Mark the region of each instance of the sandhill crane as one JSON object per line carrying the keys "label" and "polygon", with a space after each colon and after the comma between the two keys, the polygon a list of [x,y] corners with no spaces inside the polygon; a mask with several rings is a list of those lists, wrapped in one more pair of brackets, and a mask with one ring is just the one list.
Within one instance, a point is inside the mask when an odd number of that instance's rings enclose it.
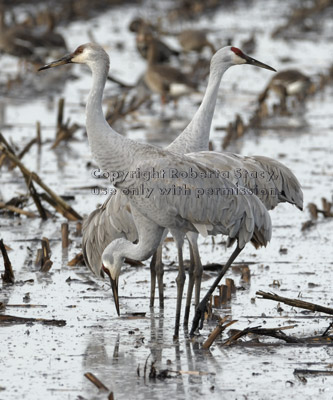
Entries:
{"label": "sandhill crane", "polygon": [[[237,246],[225,266],[226,270],[248,242],[252,241],[257,247],[266,246],[271,237],[271,221],[267,211],[259,199],[244,187],[237,187],[227,179],[217,176],[215,171],[183,155],[178,155],[146,144],[138,143],[122,136],[109,126],[104,117],[102,107],[102,98],[109,67],[109,57],[102,47],[92,42],[79,47],[72,53],[39,69],[46,69],[69,63],[86,64],[92,72],[93,80],[86,107],[86,125],[89,143],[94,158],[101,169],[110,173],[112,177],[111,181],[116,188],[127,195],[131,207],[131,211],[138,233],[138,242],[135,244],[124,238],[117,239],[108,245],[102,254],[103,269],[109,276],[113,291],[116,309],[119,315],[118,280],[125,256],[137,260],[144,260],[150,257],[160,244],[165,228],[183,231],[222,233],[237,241]],[[142,184],[135,174],[137,170],[159,172],[159,176],[156,176]],[[191,171],[190,175],[174,180],[169,173],[176,168],[180,171]],[[181,298],[184,282],[184,271],[180,269],[178,283],[177,298]],[[175,335],[178,336],[180,308],[177,302]],[[181,190],[183,195],[168,196],[166,192]],[[214,196],[210,195],[211,188],[218,190]]]}
{"label": "sandhill crane", "polygon": [[[217,99],[218,91],[223,74],[230,66],[246,64],[274,70],[270,67],[246,55],[239,49],[232,47],[226,47],[221,49],[212,57],[208,84],[204,97],[200,106],[192,120],[181,134],[166,148],[176,153],[180,154],[208,149],[210,126]],[[125,237],[133,242],[138,240],[136,228],[133,224],[133,218],[128,209],[129,205],[126,197],[117,192],[117,194],[110,196],[100,208],[96,210],[84,221],[82,245],[86,263],[97,276],[101,273],[101,255],[106,246],[112,241],[120,237]],[[163,297],[163,266],[161,258],[162,250],[161,245],[151,261],[151,298],[150,305],[153,306],[154,302],[156,275],[158,283],[160,307],[164,308]],[[191,265],[195,265],[194,271],[196,276],[196,305],[198,302],[200,289],[201,269],[200,257],[196,243],[197,239],[196,235],[188,233],[188,241],[193,244],[192,257],[193,261]],[[182,254],[183,236],[174,231],[172,233],[176,241],[178,252],[178,261],[182,265]],[[185,320],[188,320],[193,283],[191,274],[186,305]]]}
{"label": "sandhill crane", "polygon": [[[303,195],[298,180],[288,168],[274,159],[261,156],[246,157],[228,153],[203,152],[189,155],[189,156],[221,171],[229,171],[235,183],[247,187],[257,194],[267,209],[271,211],[279,202],[286,202],[294,204],[302,210],[303,204]],[[218,51],[212,60],[210,77],[206,93],[200,107],[191,122],[181,135],[167,148],[177,153],[204,150],[208,148],[210,126],[216,102],[218,88],[223,74],[230,64],[227,60],[233,50],[225,48]],[[195,281],[196,292],[195,297],[195,305],[197,306],[199,302],[200,286],[202,270],[197,242],[197,234],[192,232],[187,235],[191,245],[191,251],[193,258],[190,269],[190,278],[184,320],[188,321],[193,286]],[[99,246],[94,247],[89,245],[94,236],[92,229],[88,229],[86,237],[88,246],[83,246],[89,249],[92,258],[94,253],[98,254],[97,259],[102,250],[113,238],[109,236],[103,243],[99,242]],[[160,306],[163,298],[163,267],[161,259],[161,247],[154,259],[157,266],[157,275],[159,287]],[[100,226],[101,235],[106,231],[105,222],[112,220],[112,215],[118,215],[118,205],[115,211],[110,200],[103,208],[107,217]],[[182,263],[182,240],[176,232],[172,231],[177,243],[179,262]],[[132,223],[131,215],[126,212],[126,223]],[[152,277],[151,295],[155,290],[155,278]],[[236,175],[234,171],[241,171]],[[101,261],[96,260],[100,266]],[[254,171],[257,178],[253,175]]]}

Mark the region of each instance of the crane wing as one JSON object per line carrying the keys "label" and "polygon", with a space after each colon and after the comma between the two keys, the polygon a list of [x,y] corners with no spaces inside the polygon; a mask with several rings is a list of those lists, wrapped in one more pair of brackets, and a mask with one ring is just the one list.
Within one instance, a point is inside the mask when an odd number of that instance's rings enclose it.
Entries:
{"label": "crane wing", "polygon": [[251,192],[243,187],[237,187],[230,180],[217,176],[215,171],[184,156],[178,156],[172,153],[164,152],[149,153],[150,158],[141,156],[141,160],[135,162],[135,169],[151,173],[150,179],[141,180],[136,177],[129,178],[117,183],[117,187],[127,195],[131,203],[139,212],[159,225],[167,228],[196,231],[194,224],[206,225],[209,232],[214,226],[214,231],[238,238],[241,246],[250,240],[253,234],[255,223],[253,212],[253,204],[260,209],[260,213],[264,212],[260,203]]}
{"label": "crane wing", "polygon": [[303,195],[300,184],[294,174],[283,164],[271,158],[260,156],[243,156],[236,154],[204,151],[197,153],[190,153],[188,156],[201,162],[206,165],[217,169],[224,172],[234,184],[244,186],[253,192],[263,203],[268,210],[274,209],[280,202],[288,202],[295,205],[302,210],[303,204]]}
{"label": "crane wing", "polygon": [[82,249],[86,264],[96,276],[100,276],[102,263],[101,262],[102,253],[109,243],[118,238],[126,237],[130,241],[135,242],[138,238],[137,231],[133,219],[127,197],[121,195],[120,191],[115,194],[108,197],[104,204],[92,212],[83,222],[83,226]]}

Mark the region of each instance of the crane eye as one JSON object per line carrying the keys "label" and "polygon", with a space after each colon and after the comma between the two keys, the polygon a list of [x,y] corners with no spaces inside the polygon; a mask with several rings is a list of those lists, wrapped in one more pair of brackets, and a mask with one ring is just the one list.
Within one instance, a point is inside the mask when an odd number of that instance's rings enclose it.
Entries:
{"label": "crane eye", "polygon": [[76,50],[75,53],[76,55],[79,54],[83,53],[84,47],[83,46],[79,46]]}
{"label": "crane eye", "polygon": [[102,266],[102,270],[110,277],[110,272],[103,264]]}

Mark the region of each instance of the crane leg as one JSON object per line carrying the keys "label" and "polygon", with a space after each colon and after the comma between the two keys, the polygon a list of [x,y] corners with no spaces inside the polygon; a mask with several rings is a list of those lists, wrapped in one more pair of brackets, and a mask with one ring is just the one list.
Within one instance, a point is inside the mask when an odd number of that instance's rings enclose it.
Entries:
{"label": "crane leg", "polygon": [[162,260],[162,244],[157,249],[152,258],[150,264],[151,280],[150,303],[150,308],[154,307],[155,296],[156,282],[156,276],[157,278],[159,293],[159,305],[162,310],[164,307],[164,291],[163,280],[164,270]]}
{"label": "crane leg", "polygon": [[184,325],[188,325],[189,316],[191,303],[194,284],[195,284],[195,307],[197,307],[199,303],[200,299],[200,293],[202,274],[203,270],[199,252],[198,245],[198,234],[194,232],[187,232],[186,235],[190,245],[190,253],[191,261],[189,275],[189,282],[188,286],[187,299],[185,311],[184,321]]}
{"label": "crane leg", "polygon": [[[213,284],[197,307],[195,315],[192,323],[192,327],[190,332],[190,336],[194,336],[194,333],[199,326],[199,329],[202,329],[203,324],[204,320],[204,316],[206,309],[207,302],[209,301],[210,297],[231,265],[236,258],[242,250],[244,248],[240,248],[237,242],[237,246],[215,280]],[[200,327],[199,325],[200,321]]]}
{"label": "crane leg", "polygon": [[156,254],[155,266],[159,293],[159,305],[160,309],[164,309],[164,286],[163,282],[164,268],[162,260],[162,245],[160,245],[157,249],[155,254]]}
{"label": "crane leg", "polygon": [[181,310],[182,299],[185,280],[185,270],[183,262],[183,259],[182,246],[177,246],[178,248],[178,253],[179,271],[176,279],[177,285],[177,298],[176,313],[175,326],[174,335],[174,339],[177,339],[179,336],[179,329]]}
{"label": "crane leg", "polygon": [[150,296],[150,308],[153,308],[154,306],[155,295],[156,281],[156,266],[157,250],[153,255],[150,264],[151,281]]}
{"label": "crane leg", "polygon": [[200,301],[201,281],[202,279],[203,269],[200,256],[197,242],[195,242],[195,246],[193,246],[194,263],[195,267],[194,271],[195,289],[195,307],[197,307]]}
{"label": "crane leg", "polygon": [[[161,243],[166,234],[165,229],[154,223],[143,215],[133,206],[131,206],[132,214],[136,226],[138,231],[138,235],[139,239],[136,251],[136,255],[138,260],[145,260],[153,255],[150,266],[151,274],[151,283],[150,304],[151,308],[154,304],[155,295],[156,279],[156,272],[155,261],[158,260],[159,254],[158,250],[161,246]],[[144,243],[144,246],[140,246],[141,243]],[[151,234],[147,235],[147,230]],[[157,249],[155,253],[153,253],[154,249]]]}
{"label": "crane leg", "polygon": [[190,264],[188,273],[189,277],[189,278],[186,303],[184,317],[184,327],[187,327],[188,325],[190,311],[192,296],[194,284],[194,272],[195,264],[193,251],[191,243],[190,244]]}

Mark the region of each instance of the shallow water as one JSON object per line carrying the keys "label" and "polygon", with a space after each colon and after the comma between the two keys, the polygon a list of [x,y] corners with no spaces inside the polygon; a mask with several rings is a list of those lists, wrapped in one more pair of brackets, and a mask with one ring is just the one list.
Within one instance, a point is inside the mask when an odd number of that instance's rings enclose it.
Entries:
{"label": "shallow water", "polygon": [[[333,376],[307,376],[305,381],[292,374],[296,368],[332,371],[332,346],[287,345],[273,339],[262,339],[263,345],[240,345],[225,347],[216,342],[209,351],[200,350],[200,341],[205,339],[216,323],[205,325],[201,337],[191,343],[181,327],[179,342],[173,342],[176,267],[169,264],[177,258],[173,243],[165,243],[164,260],[167,265],[165,276],[165,311],[149,310],[149,261],[142,267],[126,267],[120,279],[120,301],[122,317],[117,317],[108,281],[97,281],[85,267],[68,267],[67,263],[80,249],[80,239],[74,236],[75,223],[70,223],[70,237],[73,241],[68,250],[62,250],[60,226],[65,219],[59,216],[42,223],[39,219],[9,218],[0,215],[1,236],[12,249],[9,254],[17,282],[33,278],[33,282],[1,287],[0,301],[11,305],[24,304],[26,293],[30,294],[30,304],[42,306],[33,308],[7,307],[3,313],[16,316],[65,320],[67,325],[62,327],[33,324],[0,326],[1,350],[0,399],[50,399],[106,398],[108,392],[101,392],[83,376],[88,372],[95,374],[114,394],[115,399],[163,399],[169,396],[180,399],[212,398],[299,399],[332,399]],[[241,329],[251,326],[273,327],[297,325],[286,334],[304,337],[322,333],[332,320],[318,313],[313,314],[281,304],[282,312],[274,301],[254,299],[256,291],[263,290],[328,306],[332,304],[331,276],[332,264],[332,220],[322,220],[309,230],[301,233],[301,224],[309,218],[307,210],[302,213],[294,207],[282,204],[271,213],[274,228],[272,241],[265,249],[255,250],[250,245],[240,254],[239,263],[250,263],[251,283],[244,283],[236,270],[230,271],[227,276],[233,278],[238,289],[227,307],[214,311],[222,315],[226,313],[238,321],[231,328]],[[76,199],[70,204],[82,215],[88,215],[105,197],[93,195],[89,189],[81,190],[75,188],[97,184],[86,164],[91,157],[84,131],[84,104],[90,84],[90,74],[80,66],[70,66],[69,71],[80,79],[61,82],[60,93],[46,88],[47,94],[36,96],[28,101],[12,96],[2,98],[2,133],[22,148],[35,134],[37,120],[41,121],[43,141],[49,140],[39,154],[35,146],[23,159],[25,165],[36,172],[57,194],[74,194]],[[324,91],[308,100],[305,107],[288,117],[267,119],[267,128],[256,134],[249,133],[231,148],[242,154],[261,154],[276,158],[291,168],[303,186],[305,203],[314,202],[319,205],[321,197],[332,198],[333,90],[329,85]],[[328,40],[330,25],[328,19],[323,19],[321,33],[308,33],[300,40],[272,40],[269,33],[283,22],[291,4],[283,4],[270,0],[263,7],[255,1],[246,7],[240,1],[235,8],[222,9],[215,13],[212,22],[204,16],[195,26],[210,26],[215,31],[210,35],[214,42],[223,44],[226,37],[232,36],[236,46],[255,29],[259,44],[253,56],[279,69],[295,67],[310,75],[324,73],[331,63],[332,43]],[[88,40],[88,31],[92,30],[97,41],[106,47],[111,56],[111,73],[130,84],[144,71],[145,65],[136,53],[134,37],[127,30],[128,23],[138,11],[136,7],[127,5],[90,20],[72,23],[64,30],[69,50]],[[247,120],[255,108],[255,98],[271,77],[270,72],[243,66],[229,69],[224,78],[213,123],[211,136],[215,149],[220,150],[224,132],[214,128],[224,126],[239,112]],[[180,100],[177,119],[171,106],[164,113],[174,119],[166,129],[159,121],[160,107],[157,97],[151,111],[143,110],[126,119],[121,128],[130,138],[167,145],[173,135],[184,127],[196,109],[200,96]],[[83,126],[75,135],[77,140],[53,150],[48,150],[55,135],[57,101],[60,95],[66,97],[65,117]],[[200,238],[200,247],[203,263],[224,262],[231,252],[219,243],[221,238]],[[5,201],[27,190],[18,171],[9,171],[2,167],[0,193]],[[42,236],[50,238],[53,265],[50,273],[40,273],[33,265]],[[158,370],[186,371],[166,379],[148,379],[152,360]],[[0,62],[6,74],[16,69],[15,60],[5,56]],[[215,272],[206,271],[202,290],[208,289]],[[155,14],[149,2],[139,12],[145,16]],[[108,82],[105,93],[115,95],[118,87]],[[131,312],[146,312],[144,317],[131,318]],[[115,43],[124,41],[124,51],[117,50]],[[292,57],[291,63],[282,64],[281,57]],[[130,129],[133,125],[141,123],[148,128]],[[201,375],[190,375],[187,371],[201,371]],[[280,252],[281,247],[287,249],[286,255]],[[189,258],[187,246],[184,258]],[[35,211],[32,201],[29,209]],[[147,361],[146,377],[144,370]]]}

